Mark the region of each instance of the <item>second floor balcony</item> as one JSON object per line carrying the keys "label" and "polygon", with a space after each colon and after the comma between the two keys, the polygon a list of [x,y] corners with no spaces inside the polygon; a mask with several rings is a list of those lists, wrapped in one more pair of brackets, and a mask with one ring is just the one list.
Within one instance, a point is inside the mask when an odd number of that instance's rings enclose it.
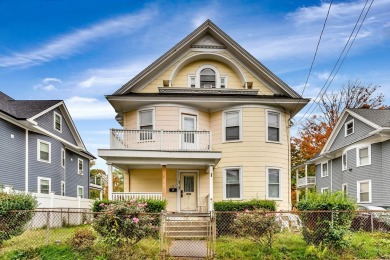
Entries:
{"label": "second floor balcony", "polygon": [[156,130],[139,130],[117,129],[110,129],[110,149],[146,150],[157,151],[187,151],[206,152],[212,150],[211,143],[211,131],[188,131]]}

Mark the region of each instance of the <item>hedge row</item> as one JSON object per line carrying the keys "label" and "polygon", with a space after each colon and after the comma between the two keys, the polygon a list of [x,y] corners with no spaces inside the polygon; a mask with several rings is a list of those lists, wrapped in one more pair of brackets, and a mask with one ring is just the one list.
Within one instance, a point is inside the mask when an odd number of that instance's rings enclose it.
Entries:
{"label": "hedge row", "polygon": [[252,199],[254,200],[244,201],[225,201],[215,202],[214,205],[214,210],[217,211],[242,211],[247,210],[262,209],[272,211],[276,211],[276,205],[275,201],[267,200],[260,200]]}
{"label": "hedge row", "polygon": [[[140,199],[136,201],[142,203],[147,203],[146,210],[147,212],[154,213],[159,213],[164,210],[166,209],[167,201],[165,200],[144,199],[143,199]],[[122,203],[124,202],[119,201],[99,200],[95,200],[92,208],[93,212],[99,212],[103,211],[104,207],[104,206],[112,204]]]}

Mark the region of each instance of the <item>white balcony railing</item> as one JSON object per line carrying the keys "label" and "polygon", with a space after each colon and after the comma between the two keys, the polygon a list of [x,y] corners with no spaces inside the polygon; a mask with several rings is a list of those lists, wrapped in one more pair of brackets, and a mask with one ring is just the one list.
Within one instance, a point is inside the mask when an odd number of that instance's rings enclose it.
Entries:
{"label": "white balcony railing", "polygon": [[211,131],[180,131],[158,130],[137,130],[115,129],[111,129],[110,142],[110,148],[113,149],[146,150],[171,151],[211,151]]}
{"label": "white balcony railing", "polygon": [[309,176],[307,177],[299,178],[297,181],[297,188],[308,187],[313,187],[315,185],[316,181],[315,177],[313,176]]}
{"label": "white balcony railing", "polygon": [[118,201],[128,201],[132,199],[149,199],[162,200],[162,192],[113,192],[112,195],[112,199]]}

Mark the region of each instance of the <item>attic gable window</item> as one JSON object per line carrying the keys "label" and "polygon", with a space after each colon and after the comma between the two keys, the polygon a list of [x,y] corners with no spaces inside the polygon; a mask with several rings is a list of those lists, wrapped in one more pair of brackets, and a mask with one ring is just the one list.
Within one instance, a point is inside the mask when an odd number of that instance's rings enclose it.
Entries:
{"label": "attic gable window", "polygon": [[345,123],[345,136],[346,136],[350,135],[354,133],[354,121],[353,119]]}
{"label": "attic gable window", "polygon": [[62,132],[62,116],[56,112],[54,112],[54,129],[60,132]]}
{"label": "attic gable window", "polygon": [[210,68],[204,68],[200,73],[200,88],[216,88],[216,74],[214,70]]}

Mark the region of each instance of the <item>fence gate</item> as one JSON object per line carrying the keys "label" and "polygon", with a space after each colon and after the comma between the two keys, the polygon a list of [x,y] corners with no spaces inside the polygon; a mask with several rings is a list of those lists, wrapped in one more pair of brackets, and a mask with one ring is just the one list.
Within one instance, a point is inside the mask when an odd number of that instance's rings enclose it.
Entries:
{"label": "fence gate", "polygon": [[160,236],[160,252],[161,258],[169,257],[190,258],[203,258],[210,259],[214,258],[215,250],[215,238],[216,232],[215,219],[213,213],[162,213],[161,217]]}

